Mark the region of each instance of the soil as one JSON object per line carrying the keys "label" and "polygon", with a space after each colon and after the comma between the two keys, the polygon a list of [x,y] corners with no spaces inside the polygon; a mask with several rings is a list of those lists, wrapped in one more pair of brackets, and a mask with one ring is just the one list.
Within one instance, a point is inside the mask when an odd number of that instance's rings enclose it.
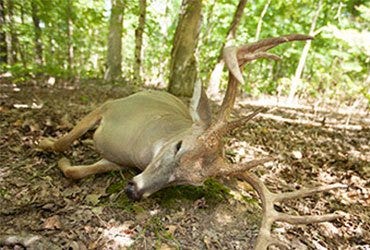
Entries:
{"label": "soil", "polygon": [[[53,82],[47,79],[41,79],[18,83],[5,79],[0,80],[0,249],[207,249],[251,249],[256,239],[262,214],[258,196],[248,184],[235,178],[207,181],[203,187],[174,187],[165,189],[140,202],[130,202],[122,191],[127,181],[138,173],[134,170],[130,170],[93,176],[77,181],[72,181],[65,178],[57,167],[57,161],[64,155],[75,164],[88,164],[98,160],[99,156],[94,150],[91,131],[74,143],[72,148],[63,154],[42,151],[36,146],[42,137],[58,137],[68,132],[78,120],[106,100],[124,97],[134,92],[133,88],[102,84],[99,80],[81,83],[62,81]],[[284,223],[276,223],[273,229],[274,236],[289,243],[293,249],[370,249],[370,186],[370,131],[369,112],[354,112],[349,115],[330,111],[315,111],[311,109],[278,108],[265,112],[228,137],[225,154],[232,162],[243,162],[262,155],[276,156],[278,160],[253,169],[273,192],[281,192],[334,183],[345,183],[347,187],[276,205],[277,210],[292,214],[322,214],[339,211],[344,217],[335,221],[299,226],[294,226]],[[241,103],[235,111],[236,116],[246,115],[256,107]],[[213,109],[217,113],[217,103],[212,103]]]}

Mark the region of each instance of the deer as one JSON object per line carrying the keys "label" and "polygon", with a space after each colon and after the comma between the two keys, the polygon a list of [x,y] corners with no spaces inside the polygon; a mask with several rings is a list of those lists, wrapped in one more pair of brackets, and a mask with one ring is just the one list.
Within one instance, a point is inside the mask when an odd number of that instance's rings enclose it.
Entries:
{"label": "deer", "polygon": [[207,178],[222,178],[229,176],[243,180],[250,184],[257,192],[262,202],[262,220],[254,249],[266,249],[271,245],[286,248],[290,247],[287,243],[277,239],[272,235],[271,228],[274,222],[279,221],[295,224],[305,224],[316,223],[338,219],[342,216],[336,212],[331,214],[304,216],[289,215],[278,211],[273,207],[276,203],[307,196],[317,193],[346,187],[339,183],[282,193],[272,193],[255,173],[251,172],[252,168],[277,159],[273,157],[257,159],[244,163],[230,163],[223,155],[223,138],[234,130],[239,129],[246,123],[261,112],[261,107],[257,109],[249,115],[235,119],[231,119],[231,113],[234,106],[239,85],[244,83],[242,69],[245,64],[260,58],[278,60],[280,57],[267,51],[281,44],[294,41],[304,41],[313,39],[313,37],[300,34],[292,34],[283,36],[264,39],[247,45],[226,47],[223,51],[223,58],[229,72],[229,77],[226,92],[216,119],[212,119],[211,112],[207,96],[200,81],[196,81],[189,108],[178,98],[166,92],[152,90],[142,91],[124,98],[106,102],[79,121],[75,127],[67,134],[58,139],[44,138],[39,143],[40,149],[61,152],[67,150],[72,143],[90,129],[97,126],[94,136],[95,148],[103,158],[97,162],[90,165],[73,166],[67,158],[59,159],[58,166],[66,177],[74,179],[79,179],[89,175],[133,167],[137,168],[142,172],[129,180],[124,190],[128,197],[135,201],[148,197],[159,190],[169,186],[182,185],[202,185]]}

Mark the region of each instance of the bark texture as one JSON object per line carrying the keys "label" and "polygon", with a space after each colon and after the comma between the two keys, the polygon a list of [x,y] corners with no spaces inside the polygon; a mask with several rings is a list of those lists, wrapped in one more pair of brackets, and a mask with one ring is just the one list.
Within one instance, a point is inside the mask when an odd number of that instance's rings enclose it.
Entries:
{"label": "bark texture", "polygon": [[73,10],[73,1],[69,0],[67,0],[66,12],[67,20],[67,38],[68,58],[68,69],[70,72],[73,71],[74,57],[73,37],[73,22],[72,18]]}
{"label": "bark texture", "polygon": [[32,17],[34,28],[34,36],[35,54],[35,58],[36,64],[41,65],[43,64],[43,50],[41,38],[42,32],[40,25],[39,10],[38,2],[34,0],[31,5],[32,9]]}
{"label": "bark texture", "polygon": [[263,23],[263,19],[265,15],[266,14],[268,9],[271,2],[271,0],[268,0],[265,5],[261,13],[258,23],[256,30],[255,39],[255,41],[258,41],[259,39],[262,28]]}
{"label": "bark texture", "polygon": [[[7,61],[7,54],[6,37],[6,33],[1,28],[0,33],[0,63],[6,63]],[[5,15],[4,4],[4,0],[0,0],[0,26],[3,27],[4,27],[5,23]]]}
{"label": "bark texture", "polygon": [[170,68],[169,85],[169,92],[175,95],[188,96],[192,96],[193,89],[197,76],[197,62],[194,54],[197,46],[201,21],[201,17],[202,1],[196,0],[183,0],[180,13],[178,25],[176,29],[171,56]]}
{"label": "bark texture", "polygon": [[13,0],[9,0],[5,2],[7,3],[7,4],[5,8],[7,8],[7,12],[5,15],[5,22],[8,26],[8,32],[6,32],[7,53],[7,62],[10,66],[17,62],[17,47],[18,42],[15,29],[14,26],[14,2]]}
{"label": "bark texture", "polygon": [[143,84],[142,83],[141,73],[142,69],[142,53],[143,37],[145,24],[146,14],[146,4],[147,6],[146,0],[139,0],[139,15],[138,26],[136,30],[135,31],[135,56],[134,71],[134,75],[135,83],[139,85]]}
{"label": "bark texture", "polygon": [[[308,41],[307,40],[303,50],[297,67],[293,78],[291,83],[289,95],[287,100],[288,104],[292,105],[296,102],[295,98],[296,92],[298,87],[301,82],[301,78],[309,51],[311,44],[311,40]],[[315,30],[318,17],[319,17],[322,7],[322,0],[320,0],[317,6],[317,8],[312,20],[312,21],[309,34],[314,35]]]}
{"label": "bark texture", "polygon": [[124,0],[112,0],[112,4],[110,20],[109,29],[108,45],[107,58],[107,68],[104,76],[104,80],[108,81],[112,81],[117,79],[121,77],[122,71],[121,67],[122,63],[122,40],[123,26],[124,4]]}

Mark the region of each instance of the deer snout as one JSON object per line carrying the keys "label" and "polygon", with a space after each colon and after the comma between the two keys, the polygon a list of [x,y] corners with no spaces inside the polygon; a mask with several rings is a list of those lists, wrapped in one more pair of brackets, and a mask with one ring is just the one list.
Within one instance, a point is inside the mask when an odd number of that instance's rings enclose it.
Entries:
{"label": "deer snout", "polygon": [[133,200],[134,201],[139,201],[142,197],[142,193],[140,192],[139,191],[137,186],[135,182],[131,181],[130,180],[125,188],[125,192],[129,199]]}

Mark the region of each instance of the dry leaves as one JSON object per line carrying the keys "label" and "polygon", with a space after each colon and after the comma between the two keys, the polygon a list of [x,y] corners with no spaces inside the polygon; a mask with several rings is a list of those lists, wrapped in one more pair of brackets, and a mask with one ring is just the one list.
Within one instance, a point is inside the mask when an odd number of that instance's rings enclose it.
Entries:
{"label": "dry leaves", "polygon": [[[35,150],[39,138],[60,136],[68,131],[74,123],[95,106],[110,98],[126,96],[128,91],[117,86],[111,91],[112,86],[76,85],[72,91],[55,86],[46,90],[33,85],[16,92],[5,87],[0,106],[0,221],[0,235],[18,234],[22,231],[40,234],[46,239],[62,247],[74,246],[80,249],[98,249],[130,245],[139,249],[148,248],[171,249],[178,247],[189,249],[219,248],[226,249],[250,249],[256,236],[260,218],[260,211],[257,205],[255,192],[243,183],[235,182],[235,192],[242,189],[238,199],[231,198],[211,206],[201,199],[187,200],[179,195],[173,203],[181,205],[165,207],[161,205],[155,197],[136,204],[142,212],[137,212],[130,203],[119,204],[119,199],[112,201],[106,198],[105,189],[109,184],[122,181],[121,176],[106,174],[89,178],[76,182],[67,180],[55,166],[61,155]],[[361,122],[362,130],[343,130],[319,125],[299,124],[302,117],[316,120],[315,115],[308,110],[275,110],[271,116],[254,120],[246,125],[245,129],[238,131],[228,143],[227,156],[236,162],[243,162],[262,155],[276,155],[280,159],[256,170],[273,191],[287,191],[309,186],[339,182],[346,184],[350,188],[291,202],[289,206],[281,205],[282,210],[294,214],[322,213],[337,210],[346,211],[346,218],[337,221],[299,227],[291,227],[277,223],[276,234],[301,249],[365,249],[369,247],[370,237],[369,189],[370,141],[369,124]],[[92,131],[80,140],[65,155],[78,165],[99,159],[91,145]],[[330,113],[317,114],[317,119],[327,116],[332,125],[342,123],[345,117]],[[39,106],[40,100],[45,104],[38,109],[32,109],[33,102]],[[81,96],[86,96],[91,103],[81,102]],[[148,221],[155,216],[158,220],[148,226]],[[237,111],[244,114],[250,111],[250,107]],[[278,121],[276,117],[290,118]],[[16,104],[28,105],[16,108]],[[354,122],[360,120],[353,115]]]}

